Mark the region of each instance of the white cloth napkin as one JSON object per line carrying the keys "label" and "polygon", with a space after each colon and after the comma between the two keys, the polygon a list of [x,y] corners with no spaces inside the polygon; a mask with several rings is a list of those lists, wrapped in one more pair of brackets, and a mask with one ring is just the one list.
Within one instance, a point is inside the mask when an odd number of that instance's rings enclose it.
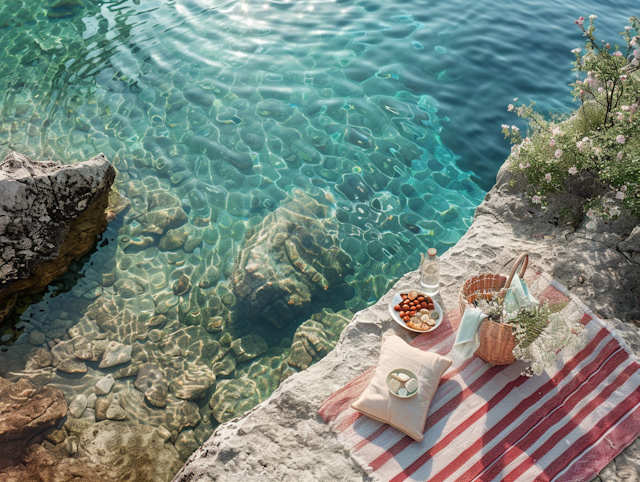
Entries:
{"label": "white cloth napkin", "polygon": [[468,307],[463,314],[453,347],[453,351],[462,357],[462,359],[466,359],[473,355],[479,345],[478,335],[477,334],[480,324],[487,316],[480,309],[473,307]]}

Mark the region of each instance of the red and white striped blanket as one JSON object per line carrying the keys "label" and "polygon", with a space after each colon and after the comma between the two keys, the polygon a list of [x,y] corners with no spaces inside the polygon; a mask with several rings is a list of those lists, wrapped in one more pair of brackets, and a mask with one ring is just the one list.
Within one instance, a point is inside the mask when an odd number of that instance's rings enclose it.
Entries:
{"label": "red and white striped blanket", "polygon": [[[422,442],[416,442],[396,429],[362,415],[350,408],[350,403],[364,390],[373,374],[373,367],[330,396],[323,404],[319,411],[360,463],[380,481],[562,481],[573,482],[590,480],[640,434],[640,361],[611,329],[564,287],[534,267],[525,278],[533,294],[569,320],[582,322],[588,333],[588,343],[584,349],[563,360],[540,376],[529,378],[521,376],[524,366],[520,361],[508,366],[493,367],[475,356],[464,361],[456,361],[443,377],[430,408]],[[446,314],[438,330],[416,337],[411,345],[445,355],[451,351],[460,319],[459,311],[455,309]]]}

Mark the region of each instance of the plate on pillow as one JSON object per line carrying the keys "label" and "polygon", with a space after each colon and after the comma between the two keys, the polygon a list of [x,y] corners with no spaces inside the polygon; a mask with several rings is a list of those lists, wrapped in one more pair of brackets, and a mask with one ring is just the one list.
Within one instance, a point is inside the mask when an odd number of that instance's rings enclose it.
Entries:
{"label": "plate on pillow", "polygon": [[[418,391],[419,387],[417,377],[412,371],[403,368],[399,368],[391,371],[387,376],[386,383],[390,393],[399,398],[409,398],[415,395]],[[402,381],[398,380],[397,378],[405,379]]]}
{"label": "plate on pillow", "polygon": [[419,333],[426,333],[434,330],[441,324],[443,317],[443,312],[439,304],[433,299],[434,309],[438,314],[438,318],[434,326],[427,330],[420,330],[409,327],[401,317],[400,319],[399,313],[393,308],[403,301],[401,294],[406,294],[412,291],[416,291],[419,296],[427,297],[428,295],[418,290],[406,290],[395,294],[389,303],[389,311],[392,317],[399,325],[408,330]]}

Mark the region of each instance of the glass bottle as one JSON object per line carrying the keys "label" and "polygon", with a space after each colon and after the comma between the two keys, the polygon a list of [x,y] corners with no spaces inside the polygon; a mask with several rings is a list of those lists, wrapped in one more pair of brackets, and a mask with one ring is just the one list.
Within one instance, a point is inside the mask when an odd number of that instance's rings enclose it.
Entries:
{"label": "glass bottle", "polygon": [[421,274],[420,283],[424,291],[427,295],[434,296],[439,292],[439,269],[440,271],[439,259],[437,255],[437,251],[434,247],[427,250],[428,257],[421,253],[420,276]]}

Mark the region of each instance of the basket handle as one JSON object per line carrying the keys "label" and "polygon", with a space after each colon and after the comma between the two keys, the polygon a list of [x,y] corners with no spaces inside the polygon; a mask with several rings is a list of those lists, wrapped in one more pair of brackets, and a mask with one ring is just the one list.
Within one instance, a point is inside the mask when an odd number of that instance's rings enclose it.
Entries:
{"label": "basket handle", "polygon": [[528,266],[529,257],[528,253],[524,252],[517,258],[514,264],[510,274],[508,278],[504,287],[504,291],[505,290],[509,289],[514,276],[516,272],[522,263],[522,267],[519,274],[519,278],[523,279],[525,273]]}

